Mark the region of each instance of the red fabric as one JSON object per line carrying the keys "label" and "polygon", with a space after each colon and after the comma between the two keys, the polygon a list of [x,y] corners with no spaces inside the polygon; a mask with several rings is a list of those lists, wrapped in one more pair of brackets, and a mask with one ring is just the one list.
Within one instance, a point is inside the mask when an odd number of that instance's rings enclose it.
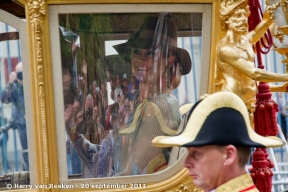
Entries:
{"label": "red fabric", "polygon": [[255,185],[253,185],[245,189],[238,191],[241,192],[245,192],[253,189],[256,188]]}
{"label": "red fabric", "polygon": [[[272,100],[269,85],[261,82],[258,87],[258,91],[256,95],[257,102],[254,114],[254,125],[255,131],[259,134],[263,136],[275,136],[278,134],[278,130],[276,118],[276,114],[278,110],[278,104]],[[271,192],[272,186],[272,178],[273,174],[271,170],[274,166],[268,158],[268,153],[267,155],[266,149],[257,148],[252,157],[252,166],[251,175],[255,184],[257,188],[260,192]],[[261,53],[264,54],[268,53],[273,43],[271,33],[268,29],[262,38],[254,45],[254,49],[256,52],[258,64],[258,68],[264,69],[264,65],[262,63]],[[263,13],[260,5],[259,0],[249,0],[249,5],[251,14],[248,19],[249,31],[254,30],[256,26],[260,23],[263,16]],[[260,48],[263,47],[263,49]]]}
{"label": "red fabric", "polygon": [[156,172],[164,166],[168,165],[167,161],[166,163],[165,161],[164,163],[160,165],[154,169],[154,172]]}

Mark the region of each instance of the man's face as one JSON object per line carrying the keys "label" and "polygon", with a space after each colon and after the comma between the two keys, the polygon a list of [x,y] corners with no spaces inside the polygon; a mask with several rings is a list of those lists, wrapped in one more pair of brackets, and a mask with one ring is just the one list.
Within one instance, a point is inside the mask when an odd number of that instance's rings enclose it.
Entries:
{"label": "man's face", "polygon": [[15,70],[17,78],[18,81],[22,82],[23,78],[23,74],[22,71],[23,67],[22,66],[22,62],[21,62],[17,64],[15,68]]}
{"label": "man's face", "polygon": [[188,153],[188,155],[184,162],[184,167],[188,168],[190,176],[194,179],[194,184],[199,187],[203,189],[205,191],[209,191],[216,188],[219,184],[219,180],[220,181],[222,177],[222,173],[225,159],[225,155],[223,151],[218,147],[214,145],[208,145],[210,146],[194,147],[187,147]]}
{"label": "man's face", "polygon": [[63,88],[64,95],[68,94],[66,93],[70,91],[70,88],[72,83],[72,79],[71,75],[67,74],[65,74],[62,76]]}
{"label": "man's face", "polygon": [[236,9],[233,15],[228,19],[229,25],[229,29],[234,31],[236,33],[242,34],[246,34],[248,31],[248,20],[249,12],[248,12],[243,8],[238,8],[240,9]]}
{"label": "man's face", "polygon": [[120,79],[118,75],[116,78],[116,86],[119,87],[120,85]]}
{"label": "man's face", "polygon": [[77,114],[75,113],[80,109],[80,105],[79,101],[75,101],[73,104],[72,108],[73,112],[73,114]]}
{"label": "man's face", "polygon": [[122,82],[123,87],[127,87],[128,86],[127,81],[127,79],[125,77]]}
{"label": "man's face", "polygon": [[117,103],[120,103],[121,99],[121,96],[119,94],[117,97]]}
{"label": "man's face", "polygon": [[88,110],[90,107],[92,110],[93,106],[93,98],[91,97],[87,97],[86,99],[85,106],[85,110]]}
{"label": "man's face", "polygon": [[84,116],[83,115],[83,111],[79,111],[76,116],[75,120],[77,121],[75,121],[76,127],[82,120],[83,122]]}

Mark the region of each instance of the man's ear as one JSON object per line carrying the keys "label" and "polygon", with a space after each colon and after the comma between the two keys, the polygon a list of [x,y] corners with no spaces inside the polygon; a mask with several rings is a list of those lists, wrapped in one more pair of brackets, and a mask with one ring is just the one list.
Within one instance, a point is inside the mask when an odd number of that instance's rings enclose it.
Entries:
{"label": "man's ear", "polygon": [[225,165],[230,165],[237,161],[238,161],[237,155],[237,151],[236,147],[232,145],[227,145],[229,146],[226,146],[224,155]]}

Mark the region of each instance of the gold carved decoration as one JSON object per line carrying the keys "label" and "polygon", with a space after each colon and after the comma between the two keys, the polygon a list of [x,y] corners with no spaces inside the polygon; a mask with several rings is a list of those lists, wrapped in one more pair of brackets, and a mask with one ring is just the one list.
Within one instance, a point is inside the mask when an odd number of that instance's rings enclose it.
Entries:
{"label": "gold carved decoration", "polygon": [[199,188],[194,185],[193,182],[192,178],[188,175],[181,183],[174,187],[164,191],[165,192],[202,192],[202,189]]}
{"label": "gold carved decoration", "polygon": [[27,4],[28,5],[30,21],[31,25],[32,33],[32,39],[34,46],[34,50],[32,51],[36,59],[38,76],[38,85],[39,90],[38,94],[40,101],[40,116],[42,136],[42,146],[43,152],[44,168],[44,172],[45,182],[49,184],[49,172],[47,142],[47,136],[46,131],[47,133],[46,124],[45,102],[44,87],[43,64],[42,37],[42,33],[43,17],[46,13],[45,8],[45,1],[43,0],[29,0]]}
{"label": "gold carved decoration", "polygon": [[[274,46],[276,51],[280,54],[284,55],[287,58],[281,61],[285,65],[286,69],[286,74],[288,71],[288,46],[287,42],[288,32],[288,6],[288,0],[279,0],[275,5],[273,4],[274,7],[279,7],[278,11],[275,16],[277,17],[274,18],[275,25],[277,28],[274,32],[273,36],[274,36]],[[270,2],[267,0],[266,0],[266,4],[269,5]],[[280,20],[284,20],[284,22],[282,21],[279,22],[280,18],[282,19]]]}
{"label": "gold carved decoration", "polygon": [[[51,82],[52,79],[51,74],[51,50],[49,46],[50,37],[49,36],[49,20],[46,15],[47,7],[51,5],[66,4],[99,3],[134,3],[145,2],[136,0],[126,1],[122,0],[118,1],[87,0],[81,1],[55,0],[16,0],[19,1],[23,1],[26,5],[27,21],[28,29],[30,40],[30,56],[32,65],[31,73],[32,81],[32,89],[34,93],[35,101],[32,107],[36,109],[35,116],[35,120],[37,127],[35,127],[35,135],[42,137],[36,140],[39,145],[34,148],[41,150],[36,152],[36,156],[40,156],[40,162],[37,157],[36,169],[38,169],[36,175],[38,184],[56,184],[60,181],[58,177],[59,172],[57,161],[61,157],[58,155],[52,155],[55,144],[51,139],[56,137],[54,127],[54,107],[53,94],[49,91],[53,90],[52,85],[45,82]],[[162,174],[161,177],[165,176],[166,179],[157,182],[147,183],[147,191],[183,192],[189,191],[192,192],[202,192],[202,190],[193,185],[192,178],[187,174],[187,170],[182,169],[169,178]],[[216,19],[219,4],[218,0],[192,0],[192,2],[204,3],[212,3],[213,21],[217,20]],[[43,189],[35,189],[35,191],[50,191],[54,192],[61,191],[95,191],[95,189],[86,189],[77,188],[73,189],[51,189],[47,190]],[[215,31],[213,37],[218,36],[219,22],[211,22],[213,25],[212,29]],[[191,0],[180,0],[179,3],[191,3]],[[143,189],[134,189],[127,189],[127,191],[143,191]],[[215,40],[211,43],[211,47],[215,47],[217,42]],[[152,0],[151,3],[161,3],[161,0]],[[111,191],[125,191],[122,189],[111,189]],[[64,181],[66,182],[74,184],[74,180]],[[126,180],[119,178],[120,183]],[[86,183],[91,182],[91,180],[85,180]],[[169,0],[166,2],[174,2]],[[109,183],[109,179],[107,179],[107,183]],[[52,129],[50,126],[52,123]],[[212,57],[214,57],[212,52]]]}

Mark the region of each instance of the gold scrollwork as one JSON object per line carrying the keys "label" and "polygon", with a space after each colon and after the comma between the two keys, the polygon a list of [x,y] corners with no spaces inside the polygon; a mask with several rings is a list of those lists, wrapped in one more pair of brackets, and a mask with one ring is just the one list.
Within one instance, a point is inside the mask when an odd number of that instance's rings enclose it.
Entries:
{"label": "gold scrollwork", "polygon": [[164,191],[165,192],[202,192],[202,189],[201,189],[194,185],[191,177],[189,176],[187,176],[186,179],[184,179],[181,183],[174,187]]}
{"label": "gold scrollwork", "polygon": [[279,7],[281,2],[280,1],[272,5],[267,5],[266,10],[266,12],[270,15],[270,19],[272,19],[273,20],[275,16],[274,11],[275,13],[275,10]]}
{"label": "gold scrollwork", "polygon": [[280,29],[279,31],[279,27],[277,30],[273,35],[274,37],[278,39],[280,43],[283,43],[284,39],[284,34]]}
{"label": "gold scrollwork", "polygon": [[43,0],[29,0],[27,4],[28,5],[30,21],[31,25],[33,41],[35,46],[33,51],[35,52],[37,65],[39,93],[40,105],[40,110],[42,134],[43,159],[44,161],[44,172],[45,180],[48,184],[49,182],[49,164],[48,159],[47,140],[47,136],[46,131],[47,133],[46,124],[45,101],[44,89],[43,66],[42,37],[42,33],[43,17],[46,13],[45,8],[45,1]]}
{"label": "gold scrollwork", "polygon": [[[28,3],[30,20],[32,27],[33,32],[35,36],[36,45],[37,63],[38,65],[42,65],[42,38],[41,40],[42,31],[41,26],[43,22],[43,15],[45,15],[46,14],[44,6],[45,3],[44,0],[30,0]],[[42,70],[38,70],[41,74],[42,76]]]}

